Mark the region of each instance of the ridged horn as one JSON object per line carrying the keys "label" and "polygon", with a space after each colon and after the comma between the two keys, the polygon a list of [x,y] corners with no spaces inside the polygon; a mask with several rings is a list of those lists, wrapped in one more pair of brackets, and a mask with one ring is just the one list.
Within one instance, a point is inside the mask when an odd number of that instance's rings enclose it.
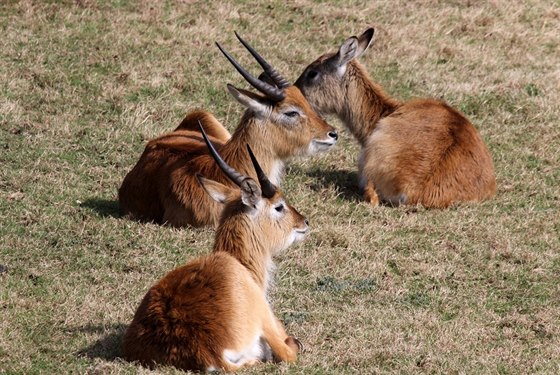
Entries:
{"label": "ridged horn", "polygon": [[282,90],[267,83],[259,80],[253,76],[243,68],[239,64],[235,59],[216,42],[216,45],[224,55],[242,76],[255,88],[265,95],[270,99],[277,102],[283,100],[286,95]]}
{"label": "ridged horn", "polygon": [[283,89],[290,86],[290,83],[273,67],[259,54],[256,51],[251,45],[247,42],[235,31],[234,33],[238,39],[252,55],[259,64],[268,75],[275,83],[280,89]]}
{"label": "ridged horn", "polygon": [[261,187],[262,196],[269,199],[273,197],[277,191],[276,188],[270,181],[260,166],[249,144],[247,144],[247,148],[255,170],[257,175],[258,180]]}
{"label": "ridged horn", "polygon": [[200,129],[206,144],[210,152],[216,163],[228,178],[234,182],[237,186],[241,186],[241,183],[247,178],[241,174],[227,164],[221,157],[218,153],[209,139],[200,121],[198,121]]}

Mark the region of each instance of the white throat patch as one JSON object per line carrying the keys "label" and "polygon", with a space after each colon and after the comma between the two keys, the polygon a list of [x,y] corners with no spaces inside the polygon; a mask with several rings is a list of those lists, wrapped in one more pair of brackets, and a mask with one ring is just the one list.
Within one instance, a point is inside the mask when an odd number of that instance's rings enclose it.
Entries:
{"label": "white throat patch", "polygon": [[268,173],[268,177],[272,184],[276,185],[276,186],[280,185],[284,169],[284,164],[283,162],[278,160],[274,162],[271,169],[269,175]]}
{"label": "white throat patch", "polygon": [[345,76],[343,75],[346,73],[347,65],[345,64],[343,65],[338,67],[337,69],[337,73],[339,77]]}

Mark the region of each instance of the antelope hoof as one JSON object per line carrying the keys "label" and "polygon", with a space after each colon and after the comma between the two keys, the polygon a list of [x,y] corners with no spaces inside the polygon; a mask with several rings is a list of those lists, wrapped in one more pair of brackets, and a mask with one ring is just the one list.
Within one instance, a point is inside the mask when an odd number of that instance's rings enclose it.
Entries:
{"label": "antelope hoof", "polygon": [[300,340],[293,336],[289,336],[285,339],[285,343],[292,348],[297,352],[303,352],[304,350],[304,346],[301,342]]}
{"label": "antelope hoof", "polygon": [[379,205],[379,198],[376,192],[375,193],[375,189],[370,186],[367,186],[364,190],[364,198],[366,202],[370,203],[371,206],[376,207]]}

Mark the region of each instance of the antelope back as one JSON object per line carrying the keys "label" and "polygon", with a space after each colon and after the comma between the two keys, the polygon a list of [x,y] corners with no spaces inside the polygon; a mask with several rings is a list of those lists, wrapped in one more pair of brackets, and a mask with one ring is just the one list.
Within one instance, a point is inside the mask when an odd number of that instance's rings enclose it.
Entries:
{"label": "antelope back", "polygon": [[203,123],[208,135],[209,135],[223,142],[227,142],[231,137],[231,135],[227,129],[210,113],[204,110],[194,110],[186,115],[186,116],[175,130],[175,132],[181,130],[189,130],[198,133],[199,131],[199,123]]}

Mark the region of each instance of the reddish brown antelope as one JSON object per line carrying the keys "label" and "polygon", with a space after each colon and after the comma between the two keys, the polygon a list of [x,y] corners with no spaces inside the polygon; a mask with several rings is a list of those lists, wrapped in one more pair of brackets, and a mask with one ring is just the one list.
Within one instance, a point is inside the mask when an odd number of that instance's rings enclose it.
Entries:
{"label": "reddish brown antelope", "polygon": [[337,141],[337,132],[314,112],[298,88],[291,85],[248,44],[238,36],[239,39],[274,81],[273,85],[255,78],[238,64],[229,54],[218,45],[221,51],[247,81],[265,96],[260,95],[228,85],[228,90],[236,100],[247,108],[233,136],[208,112],[196,111],[188,115],[176,130],[149,141],[137,164],[126,176],[119,190],[119,203],[123,213],[139,220],[166,223],[175,226],[216,226],[222,207],[207,196],[195,178],[197,173],[224,184],[231,184],[216,167],[207,151],[197,126],[199,120],[217,146],[224,159],[236,169],[248,176],[255,177],[249,157],[243,152],[245,143],[251,145],[265,172],[276,185],[280,183],[285,160],[295,155],[309,155],[331,148]]}
{"label": "reddish brown antelope", "polygon": [[157,364],[171,365],[184,370],[210,371],[217,370],[234,371],[261,361],[271,360],[293,362],[303,346],[295,337],[287,335],[282,324],[275,316],[267,300],[267,289],[270,282],[273,256],[295,242],[302,241],[308,230],[308,221],[292,207],[286,204],[283,195],[267,178],[247,145],[259,184],[252,179],[236,171],[220,158],[209,140],[205,138],[212,155],[221,169],[238,188],[232,187],[197,175],[199,183],[214,200],[224,205],[212,253],[171,271],[155,284],[144,297],[124,337],[123,358],[149,366]]}
{"label": "reddish brown antelope", "polygon": [[421,204],[427,207],[446,207],[455,202],[484,200],[494,195],[496,186],[491,155],[478,132],[465,116],[442,101],[427,99],[416,99],[403,103],[388,96],[381,87],[370,79],[364,67],[356,59],[369,47],[375,30],[371,27],[360,36],[347,39],[336,53],[325,54],[309,65],[295,83],[318,113],[337,115],[362,146],[359,167],[360,188],[363,189],[365,199],[373,205],[378,205],[380,200],[393,205],[404,204]]}

